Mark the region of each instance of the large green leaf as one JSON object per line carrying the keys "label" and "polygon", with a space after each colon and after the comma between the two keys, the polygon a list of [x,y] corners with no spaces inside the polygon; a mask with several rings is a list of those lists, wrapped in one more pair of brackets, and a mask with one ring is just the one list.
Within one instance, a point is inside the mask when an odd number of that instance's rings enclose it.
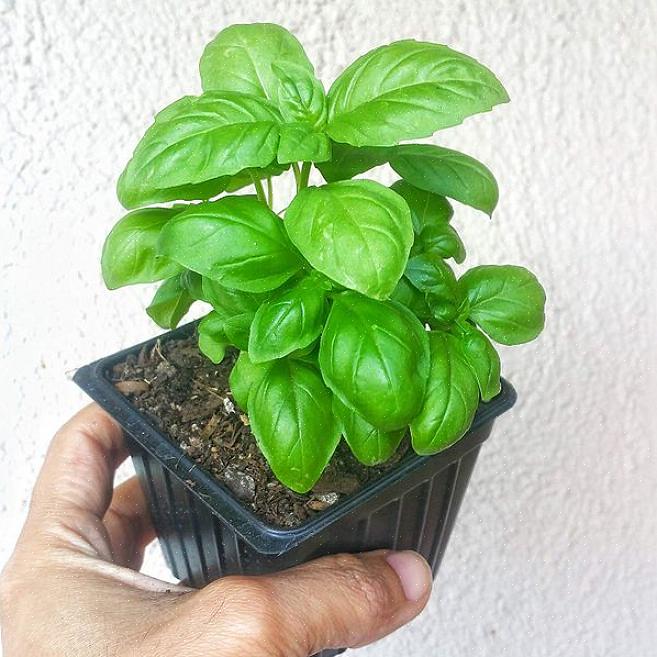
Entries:
{"label": "large green leaf", "polygon": [[273,362],[268,370],[249,395],[248,403],[251,426],[259,446],[277,478],[284,484],[296,492],[303,493],[311,489],[318,479],[331,458],[340,438],[340,427],[332,411],[332,396],[316,368],[307,363],[292,359],[286,358]]}
{"label": "large green leaf", "polygon": [[460,152],[428,144],[407,144],[396,148],[390,158],[391,167],[404,179],[416,187],[443,196],[451,198],[491,215],[497,204],[499,195],[497,183],[489,169],[475,159]]}
{"label": "large green leaf", "polygon": [[420,411],[428,369],[428,345],[427,334],[419,320],[407,308],[396,302],[378,302],[353,292],[345,292],[336,296],[321,338],[319,360],[324,379],[336,395],[348,406],[354,409],[375,427],[387,431],[402,429]]}
{"label": "large green leaf", "polygon": [[278,25],[262,23],[233,25],[221,31],[206,47],[200,62],[200,72],[204,91],[228,91],[260,97],[277,107],[286,121],[307,121],[314,125],[321,124],[326,116],[324,88],[314,75],[314,70],[300,43],[290,32]]}
{"label": "large green leaf", "polygon": [[480,390],[482,400],[487,403],[501,391],[501,382],[500,378],[501,368],[500,358],[495,348],[484,334],[474,327],[468,325],[460,339],[464,357],[475,376]]}
{"label": "large green leaf", "polygon": [[479,391],[476,378],[464,357],[457,338],[449,334],[440,332],[431,332],[429,336],[431,357],[430,371],[422,408],[419,414],[410,423],[413,449],[420,454],[427,455],[436,453],[451,445],[462,437],[471,425],[479,400]]}
{"label": "large green leaf", "polygon": [[333,402],[334,411],[340,422],[342,433],[354,456],[362,463],[369,466],[373,466],[386,462],[396,451],[405,433],[405,429],[390,432],[386,432],[376,428],[368,422],[353,409],[343,403],[338,397],[334,395]]}
{"label": "large green leaf", "polygon": [[289,241],[279,217],[253,196],[228,196],[215,201],[192,206],[172,219],[162,231],[159,244],[161,252],[189,269],[215,280],[223,286],[250,292],[263,292],[277,288],[301,268],[301,261]]}
{"label": "large green leaf", "polygon": [[147,314],[161,327],[167,329],[172,329],[176,327],[184,316],[188,311],[194,301],[188,291],[181,274],[179,274],[163,282],[159,287],[151,303],[146,309]]}
{"label": "large green leaf", "polygon": [[[275,159],[278,141],[278,128],[281,118],[277,110],[260,98],[232,92],[210,92],[198,97],[186,97],[177,101],[160,113],[137,146],[132,158],[120,177],[117,190],[120,201],[127,208],[176,198],[182,185],[217,185],[217,193],[223,190],[228,182],[225,178],[251,167],[266,167]],[[184,198],[198,198],[188,193]]]}
{"label": "large green leaf", "polygon": [[374,49],[358,59],[341,74],[331,87],[328,94],[329,110],[328,132],[333,140],[359,146],[390,146],[405,140],[427,137],[438,130],[459,124],[468,116],[491,109],[495,105],[509,101],[506,92],[492,72],[470,57],[442,45],[411,40],[404,40]]}
{"label": "large green leaf", "polygon": [[150,208],[130,212],[119,221],[111,230],[104,243],[101,260],[102,273],[106,286],[111,290],[127,285],[139,283],[148,283],[172,277],[181,271],[182,267],[177,263],[164,256],[158,255],[157,244],[162,227],[176,214],[180,212],[181,208]]}
{"label": "large green leaf", "polygon": [[386,148],[366,147],[358,148],[345,144],[333,142],[331,160],[318,164],[318,168],[327,182],[335,182],[350,179],[359,174],[386,163],[390,155],[390,149]]}
{"label": "large green leaf", "polygon": [[503,266],[478,266],[466,272],[459,281],[460,288],[469,301],[470,311],[470,319],[480,326],[492,339],[501,344],[512,345],[528,342],[536,338],[544,328],[545,318],[544,310],[546,298],[544,290],[534,275],[523,267],[507,265]]}
{"label": "large green leaf", "polygon": [[408,206],[399,196],[386,187],[372,181],[358,180],[333,183],[320,187],[312,187],[302,190],[293,201],[286,212],[285,225],[291,240],[313,267],[341,285],[378,299],[389,298],[404,270],[413,239],[412,223]]}
{"label": "large green leaf", "polygon": [[306,277],[290,288],[261,305],[254,317],[249,340],[248,349],[251,360],[257,363],[280,358],[300,349],[304,349],[316,341],[322,330],[327,310],[326,297],[329,290],[314,277]]}

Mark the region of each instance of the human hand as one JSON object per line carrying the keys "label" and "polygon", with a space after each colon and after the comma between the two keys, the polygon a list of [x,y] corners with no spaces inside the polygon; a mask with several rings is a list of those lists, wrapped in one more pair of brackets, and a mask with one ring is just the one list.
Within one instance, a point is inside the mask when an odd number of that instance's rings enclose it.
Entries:
{"label": "human hand", "polygon": [[254,577],[234,576],[223,578],[199,590],[159,581],[138,572],[146,545],[155,537],[143,495],[135,478],[113,488],[114,471],[127,455],[120,427],[95,404],[79,412],[55,436],[34,489],[29,513],[14,553],[0,578],[0,616],[4,657],[306,657],[325,648],[357,647],[381,638],[414,618],[425,607],[431,588],[431,573],[425,561],[417,553],[380,551],[363,554],[325,557],[274,575]]}

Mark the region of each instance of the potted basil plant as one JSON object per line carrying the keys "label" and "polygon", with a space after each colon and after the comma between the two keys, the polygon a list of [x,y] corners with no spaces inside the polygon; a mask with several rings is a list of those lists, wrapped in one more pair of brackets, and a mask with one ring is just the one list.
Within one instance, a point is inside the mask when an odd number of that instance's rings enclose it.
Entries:
{"label": "potted basil plant", "polygon": [[[203,93],[175,101],[156,115],[118,181],[118,197],[128,212],[112,229],[102,251],[102,272],[108,288],[162,281],[147,312],[161,328],[174,329],[195,301],[208,305],[203,319],[78,370],[75,380],[118,419],[125,429],[167,560],[178,577],[199,586],[226,573],[275,571],[328,552],[388,547],[417,549],[437,568],[480,445],[490,432],[494,418],[514,403],[513,388],[500,378],[500,360],[493,342],[509,346],[534,340],[543,329],[545,294],[534,275],[520,266],[477,266],[457,276],[453,268],[466,260],[465,247],[451,222],[454,200],[491,215],[498,201],[498,187],[491,171],[472,157],[435,145],[414,142],[509,100],[494,74],[478,62],[443,45],[406,40],[379,47],[358,58],[325,90],[296,37],[272,23],[228,26],[206,48],[199,63]],[[283,209],[274,201],[275,182],[294,175],[296,194]],[[384,164],[400,177],[391,187],[356,176]],[[314,168],[323,176],[322,184],[308,184]]]}

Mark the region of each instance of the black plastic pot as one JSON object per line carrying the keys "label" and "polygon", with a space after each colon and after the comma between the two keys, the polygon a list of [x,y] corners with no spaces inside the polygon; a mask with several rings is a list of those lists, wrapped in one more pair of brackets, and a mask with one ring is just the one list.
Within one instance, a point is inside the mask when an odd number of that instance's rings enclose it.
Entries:
{"label": "black plastic pot", "polygon": [[[489,403],[481,404],[470,431],[452,447],[432,457],[408,456],[380,478],[296,528],[284,529],[266,524],[238,501],[227,488],[200,468],[114,388],[108,375],[114,365],[156,342],[189,335],[196,328],[193,323],[83,367],[74,374],[74,381],[117,420],[124,429],[137,473],[149,503],[154,524],[168,565],[176,577],[192,586],[200,587],[224,575],[237,574],[260,574],[285,569],[320,556],[340,552],[357,552],[382,548],[416,550],[428,560],[436,575],[481,445],[491,432],[495,418],[515,404],[516,395],[511,385],[503,380],[502,392]],[[330,657],[343,651],[327,650],[320,657]]]}

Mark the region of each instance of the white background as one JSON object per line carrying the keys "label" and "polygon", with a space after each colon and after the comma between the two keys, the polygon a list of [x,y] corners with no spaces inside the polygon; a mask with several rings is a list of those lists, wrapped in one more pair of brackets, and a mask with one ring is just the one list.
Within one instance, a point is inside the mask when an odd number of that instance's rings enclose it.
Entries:
{"label": "white background", "polygon": [[[655,399],[655,253],[657,64],[655,54],[657,12],[654,0],[469,2],[289,1],[285,2],[0,0],[0,459],[0,564],[7,558],[22,522],[35,476],[52,432],[86,400],[66,376],[77,366],[153,335],[156,330],[142,311],[151,289],[104,290],[98,270],[103,237],[122,212],[114,194],[114,181],[155,111],[181,95],[198,92],[197,57],[214,33],[230,23],[263,20],[283,23],[297,33],[327,84],[356,56],[376,45],[408,36],[445,43],[479,58],[500,76],[513,102],[438,135],[435,142],[467,151],[490,165],[501,185],[501,202],[492,222],[472,211],[458,207],[456,223],[467,241],[472,262],[519,263],[535,270],[549,295],[547,331],[536,344],[504,351],[505,373],[519,391],[519,405],[501,421],[482,453],[427,612],[409,628],[358,655],[385,656],[650,656],[657,652],[657,474],[654,439],[657,433],[647,404]],[[148,562],[150,572],[163,571],[155,549]]]}

